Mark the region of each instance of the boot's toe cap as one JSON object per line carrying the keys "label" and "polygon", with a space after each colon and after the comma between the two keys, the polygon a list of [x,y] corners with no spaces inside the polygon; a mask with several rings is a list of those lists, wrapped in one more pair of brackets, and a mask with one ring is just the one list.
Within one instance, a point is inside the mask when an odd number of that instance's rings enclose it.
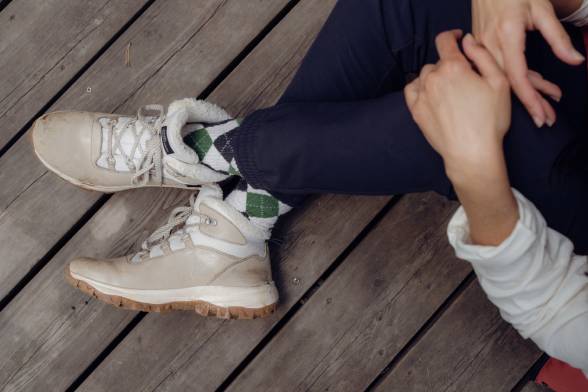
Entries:
{"label": "boot's toe cap", "polygon": [[109,285],[117,285],[121,283],[119,279],[125,275],[121,273],[120,263],[124,261],[118,259],[106,260],[99,260],[88,258],[79,258],[70,262],[69,267],[69,272],[72,278],[90,283],[99,283]]}
{"label": "boot's toe cap", "polygon": [[32,138],[35,152],[41,161],[50,169],[63,177],[74,179],[82,179],[92,168],[92,149],[96,141],[94,126],[96,122],[91,113],[79,112],[55,112],[44,115],[35,122],[32,133]]}

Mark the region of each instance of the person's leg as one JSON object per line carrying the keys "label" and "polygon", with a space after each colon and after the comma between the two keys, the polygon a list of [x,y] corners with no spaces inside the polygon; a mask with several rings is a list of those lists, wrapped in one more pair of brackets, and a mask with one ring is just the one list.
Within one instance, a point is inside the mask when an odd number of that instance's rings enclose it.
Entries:
{"label": "person's leg", "polygon": [[[268,190],[282,200],[295,200],[304,194],[329,192],[363,194],[392,194],[433,190],[451,197],[453,192],[444,172],[441,160],[424,139],[405,105],[402,92],[376,93],[374,88],[358,89],[346,73],[337,71],[344,62],[338,59],[331,66],[326,57],[324,62],[308,57],[282,102],[274,107],[254,112],[245,119],[236,139],[236,154],[242,173],[252,186]],[[586,231],[573,223],[575,203],[554,204],[553,200],[575,196],[562,194],[563,187],[553,185],[551,172],[563,148],[588,126],[584,120],[586,97],[586,71],[584,67],[569,67],[555,58],[542,38],[537,35],[530,35],[528,48],[530,66],[562,87],[564,98],[557,108],[560,118],[553,128],[537,129],[520,103],[515,98],[512,129],[504,144],[513,184],[539,206],[552,226],[568,235],[578,244],[586,243]],[[384,64],[391,57],[398,66],[393,74],[397,80],[400,74],[417,73],[422,65],[437,61],[437,55],[434,49],[434,38],[438,32],[453,28],[468,29],[470,16],[467,1],[442,2],[408,1],[383,2],[384,20],[393,26],[392,30],[404,29],[408,33],[386,36],[393,57],[382,56]],[[580,31],[570,30],[574,42],[584,53]],[[335,99],[339,93],[342,97],[366,96],[375,98],[354,101]],[[308,55],[318,57],[321,52],[318,47]],[[313,85],[321,86],[323,76],[326,88],[313,90]],[[375,77],[361,86],[375,86]],[[313,75],[311,64],[318,68]],[[385,23],[383,31],[391,31]],[[407,45],[394,47],[394,43]],[[392,3],[393,8],[385,8]]]}
{"label": "person's leg", "polygon": [[[379,0],[339,0],[304,58],[292,81],[278,103],[298,102],[338,102],[364,100],[377,97],[385,91],[400,90],[405,83],[406,73],[402,64],[391,49],[391,45],[401,47],[408,44],[412,36],[407,22],[410,16],[410,2],[405,1],[383,2]],[[386,11],[382,7],[392,8]]]}
{"label": "person's leg", "polygon": [[[434,190],[445,195],[452,194],[440,157],[430,148],[406,107],[402,91],[407,75],[418,73],[423,65],[436,62],[438,58],[434,41],[439,32],[456,28],[470,30],[470,0],[434,1],[399,0],[395,2],[343,0],[337,6],[313,45],[291,85],[278,105],[252,113],[244,121],[235,141],[236,154],[243,174],[252,185],[265,188],[282,197],[298,194],[326,192],[374,194],[404,193],[425,190]],[[571,118],[579,117],[586,99],[583,84],[586,74],[584,69],[568,67],[553,56],[542,38],[536,35],[529,39],[530,64],[561,85],[565,95],[560,107]],[[555,158],[543,156],[559,152],[562,146],[569,142],[572,131],[552,132],[548,129],[538,130],[528,122],[529,116],[523,111],[515,111],[516,134],[525,135],[506,142],[515,151],[536,140],[540,154],[528,159],[552,163]],[[581,45],[581,37],[576,30],[574,36],[576,44]],[[521,142],[530,132],[532,139]],[[513,162],[517,162],[518,155],[513,152]]]}
{"label": "person's leg", "polygon": [[[364,127],[385,127],[393,141],[391,149],[381,145],[389,153],[384,155],[374,152],[373,156],[387,157],[394,155],[398,163],[396,173],[401,173],[410,166],[418,179],[413,183],[409,180],[384,189],[375,181],[371,190],[364,186],[372,176],[378,176],[378,172],[370,172],[369,163],[362,172],[367,172],[359,186],[342,182],[337,185],[351,193],[363,188],[362,193],[393,193],[433,189],[448,196],[450,189],[439,158],[422,137],[406,108],[400,92],[410,75],[418,73],[422,65],[437,60],[434,42],[435,33],[454,28],[470,29],[470,2],[466,0],[450,0],[439,4],[433,1],[418,2],[403,0],[391,2],[379,0],[340,0],[337,4],[303,61],[293,80],[275,108],[252,114],[245,119],[245,130],[256,126],[263,112],[271,112],[280,118],[268,120],[281,128],[268,142],[274,142],[271,153],[263,145],[255,150],[269,152],[266,162],[281,161],[279,171],[285,175],[292,169],[282,156],[305,150],[296,162],[309,162],[302,155],[314,154],[318,159],[324,148],[337,154],[339,136],[346,136],[352,145],[362,134],[369,135]],[[291,187],[283,192],[272,187],[271,193],[291,205],[299,205],[307,193],[314,191],[313,186],[291,192],[297,186],[294,178]],[[273,186],[257,179],[257,169],[249,167],[247,159],[243,157],[246,178],[252,176],[251,182],[260,187]],[[257,131],[243,132],[238,133],[243,143],[236,141],[234,145],[253,146],[258,143],[248,136]],[[356,101],[377,99],[390,91],[398,91],[386,100],[360,103]],[[371,167],[384,164],[395,165],[387,159],[371,162]],[[358,146],[371,144],[374,140],[360,140]],[[248,152],[237,153],[244,157],[252,155]],[[322,103],[314,111],[312,103]],[[362,159],[361,154],[353,154],[355,159]],[[357,164],[351,166],[356,172],[360,169]],[[335,171],[347,172],[346,166]],[[339,117],[339,113],[346,113],[346,118]],[[344,150],[349,151],[349,146],[341,146]],[[296,147],[289,148],[290,143],[295,143]],[[352,138],[349,130],[355,130]],[[378,111],[390,112],[383,115]],[[320,133],[316,139],[311,136]],[[337,165],[337,160],[330,162]],[[399,153],[390,154],[394,150]]]}
{"label": "person's leg", "polygon": [[[293,80],[280,100],[281,104],[289,102],[347,101],[372,98],[382,95],[385,91],[401,89],[406,82],[407,72],[418,71],[417,63],[423,63],[435,53],[426,50],[421,53],[425,56],[416,62],[414,58],[405,58],[390,50],[391,45],[403,47],[413,41],[411,26],[403,22],[411,17],[412,1],[384,2],[377,0],[340,0],[335,7],[303,61]],[[234,148],[237,142],[233,140],[242,130],[224,126],[203,129],[187,138],[186,142],[195,148],[203,163],[223,173],[234,174],[236,165]],[[226,198],[231,202],[239,201],[238,209],[243,211],[248,199],[259,200],[259,194],[267,194],[262,186],[256,186],[241,179],[240,186]],[[415,140],[415,150],[425,150],[423,172],[442,173],[438,159],[421,137]],[[299,205],[305,200],[305,194],[287,194],[276,191],[271,194],[281,201],[279,211],[288,211],[283,205]],[[440,18],[439,31],[467,20],[458,12],[447,13],[446,18]],[[466,4],[464,0],[451,0],[456,4]],[[448,189],[448,185],[443,182],[442,189]]]}
{"label": "person's leg", "polygon": [[[468,29],[470,20],[469,1],[461,0],[446,2],[405,0],[393,2],[346,0],[340,3],[314,45],[281,102],[274,107],[252,113],[233,136],[234,154],[241,173],[250,188],[267,190],[287,205],[297,205],[307,193],[393,194],[433,190],[450,197],[454,196],[439,156],[431,149],[413,120],[405,104],[402,92],[380,92],[401,87],[406,74],[417,73],[424,64],[438,61],[433,39],[439,32],[453,28]],[[529,38],[530,63],[532,67],[560,85],[565,95],[558,109],[560,119],[553,129],[537,129],[519,102],[515,100],[512,129],[504,145],[514,186],[518,188],[540,207],[553,227],[569,235],[577,243],[582,241],[582,230],[572,230],[573,206],[568,203],[564,214],[551,201],[561,197],[561,187],[553,186],[550,172],[561,151],[585,125],[582,114],[587,101],[585,88],[586,72],[583,67],[574,68],[563,65],[551,55],[547,46],[539,36]],[[363,35],[361,27],[342,42],[340,59],[330,49],[337,49],[336,31],[345,27],[344,20],[363,19],[352,14],[353,5],[358,5],[358,16],[366,3],[379,6],[366,9],[380,9],[381,13],[372,12],[372,18],[377,18],[368,31],[376,30],[385,37],[385,42],[375,40],[375,46],[383,50],[381,63],[373,56],[374,64],[385,64],[381,69],[376,65],[365,73],[353,68],[358,55],[349,47],[354,43],[361,46],[354,37]],[[571,30],[576,46],[581,47],[581,35]],[[360,47],[361,59],[369,58],[369,50]],[[356,97],[367,98],[359,101],[349,101]]]}

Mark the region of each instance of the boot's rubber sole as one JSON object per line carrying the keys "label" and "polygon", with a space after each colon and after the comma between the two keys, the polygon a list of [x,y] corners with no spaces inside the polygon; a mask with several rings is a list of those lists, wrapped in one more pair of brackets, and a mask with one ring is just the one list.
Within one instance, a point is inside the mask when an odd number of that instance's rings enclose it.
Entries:
{"label": "boot's rubber sole", "polygon": [[194,311],[203,316],[210,316],[225,319],[251,319],[262,318],[270,315],[276,311],[277,303],[272,304],[258,308],[250,308],[238,306],[220,306],[202,300],[175,302],[160,304],[151,304],[137,301],[120,296],[106,294],[99,291],[86,282],[73,277],[67,265],[65,273],[66,281],[74,287],[91,296],[103,302],[114,306],[120,308],[131,310],[149,312],[165,312],[177,310],[187,310]]}

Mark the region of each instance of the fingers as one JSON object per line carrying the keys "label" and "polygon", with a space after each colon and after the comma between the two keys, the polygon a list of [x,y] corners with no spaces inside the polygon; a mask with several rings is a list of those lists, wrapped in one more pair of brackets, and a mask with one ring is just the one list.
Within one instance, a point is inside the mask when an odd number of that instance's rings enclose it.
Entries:
{"label": "fingers", "polygon": [[471,34],[467,34],[463,41],[463,46],[466,56],[474,63],[481,75],[491,82],[498,82],[503,83],[506,78],[504,73],[488,50],[478,43]]}
{"label": "fingers", "polygon": [[544,111],[546,115],[546,121],[545,121],[548,126],[551,127],[553,126],[556,120],[556,113],[552,106],[544,99],[546,98],[541,97],[541,101]]}
{"label": "fingers", "polygon": [[419,80],[419,85],[421,81],[426,80],[429,74],[434,71],[437,67],[436,65],[430,64],[426,64],[421,70],[418,80]]}
{"label": "fingers", "polygon": [[436,38],[436,45],[439,56],[441,60],[460,60],[467,61],[463,55],[459,47],[458,40],[462,37],[463,33],[461,30],[451,30],[439,34]]}
{"label": "fingers", "polygon": [[528,77],[528,68],[525,56],[525,28],[524,23],[512,22],[504,25],[503,35],[510,37],[510,39],[501,41],[505,70],[513,90],[524,105],[538,127],[542,127],[545,123],[546,117],[542,102],[542,98],[538,92],[534,89]]}
{"label": "fingers", "polygon": [[528,76],[531,83],[535,89],[543,94],[550,96],[554,100],[558,102],[562,99],[562,92],[560,88],[555,84],[544,79],[540,73],[530,70],[529,69]]}
{"label": "fingers", "polygon": [[534,25],[542,34],[551,47],[556,56],[563,61],[571,65],[577,65],[581,63],[585,60],[584,56],[573,47],[570,37],[557,17],[553,9],[550,5],[545,6],[537,5],[532,8],[532,16]]}

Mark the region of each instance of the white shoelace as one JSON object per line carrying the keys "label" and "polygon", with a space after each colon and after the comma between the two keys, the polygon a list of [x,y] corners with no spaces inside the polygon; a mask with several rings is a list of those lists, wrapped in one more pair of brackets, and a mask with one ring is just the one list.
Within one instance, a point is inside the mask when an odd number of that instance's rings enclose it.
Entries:
{"label": "white shoelace", "polygon": [[[188,206],[180,206],[173,209],[168,218],[168,222],[155,230],[142,244],[142,250],[138,252],[132,260],[142,261],[146,255],[150,253],[152,247],[160,244],[164,241],[169,240],[172,235],[176,235],[183,239],[186,238],[194,227],[202,224],[211,225],[216,225],[216,221],[210,217],[195,210],[195,202],[197,193],[193,193],[190,197]],[[196,216],[200,219],[197,223],[190,224],[186,223],[191,216]]]}
{"label": "white shoelace", "polygon": [[[128,168],[135,173],[132,179],[132,185],[146,185],[151,178],[160,184],[163,183],[162,158],[161,133],[161,129],[164,122],[164,108],[160,105],[147,105],[140,108],[137,114],[137,118],[120,123],[116,120],[109,120],[107,124],[109,137],[106,150],[107,161],[109,168],[114,169],[116,164],[115,151],[118,151],[125,161]],[[123,136],[128,133],[133,137],[133,144],[127,154],[121,143]],[[141,146],[141,140],[145,133],[150,133],[150,138],[146,141],[145,151]],[[136,131],[136,123],[139,122],[143,125],[142,129],[138,134]],[[155,115],[148,115],[148,113],[155,113]],[[137,160],[138,164],[133,161]]]}

